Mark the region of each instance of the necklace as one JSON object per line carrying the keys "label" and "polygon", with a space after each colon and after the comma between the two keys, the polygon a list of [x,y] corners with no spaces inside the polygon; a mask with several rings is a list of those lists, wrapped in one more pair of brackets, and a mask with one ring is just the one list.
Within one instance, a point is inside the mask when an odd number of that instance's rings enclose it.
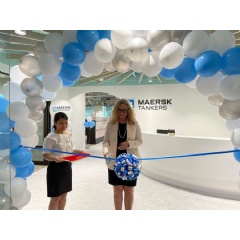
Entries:
{"label": "necklace", "polygon": [[125,132],[124,132],[123,136],[121,136],[120,132],[120,128],[118,131],[119,135],[120,138],[124,138],[126,134],[127,130],[127,128],[125,128]]}

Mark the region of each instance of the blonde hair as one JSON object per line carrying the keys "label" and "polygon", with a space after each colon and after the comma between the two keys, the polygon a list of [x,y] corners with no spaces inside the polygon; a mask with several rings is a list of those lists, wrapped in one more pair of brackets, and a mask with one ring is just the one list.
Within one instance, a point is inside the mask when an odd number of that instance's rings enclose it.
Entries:
{"label": "blonde hair", "polygon": [[118,122],[118,111],[119,105],[124,104],[127,108],[128,109],[127,116],[127,122],[130,124],[134,124],[136,123],[136,119],[135,115],[134,110],[130,104],[131,103],[127,100],[125,99],[122,99],[118,100],[115,104],[113,109],[112,112],[110,120],[113,124],[114,123]]}

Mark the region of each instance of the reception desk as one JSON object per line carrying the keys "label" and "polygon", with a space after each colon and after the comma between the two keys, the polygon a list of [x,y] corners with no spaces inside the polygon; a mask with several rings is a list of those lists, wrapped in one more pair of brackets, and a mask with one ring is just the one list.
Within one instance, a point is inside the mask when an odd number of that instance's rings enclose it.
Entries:
{"label": "reception desk", "polygon": [[[223,154],[200,156],[195,157],[177,158],[157,160],[144,160],[142,163],[142,174],[143,174],[155,180],[177,187],[187,190],[207,195],[231,199],[240,200],[239,174],[240,170],[240,165],[234,158],[233,153],[226,153],[228,154]],[[143,143],[140,148],[141,157],[146,158],[177,155],[191,154],[207,152],[212,152],[232,150],[234,148],[230,140],[225,138],[207,138],[187,136],[171,136],[159,134],[143,133]]]}

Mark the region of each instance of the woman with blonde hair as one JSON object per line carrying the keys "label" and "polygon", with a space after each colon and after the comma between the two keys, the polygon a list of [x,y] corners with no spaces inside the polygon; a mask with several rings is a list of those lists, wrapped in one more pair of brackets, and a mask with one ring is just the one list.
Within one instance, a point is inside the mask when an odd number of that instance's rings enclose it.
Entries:
{"label": "woman with blonde hair", "polygon": [[129,101],[125,99],[120,99],[115,105],[112,112],[110,119],[107,125],[105,134],[103,142],[103,152],[108,168],[108,183],[113,186],[114,198],[114,202],[115,210],[122,210],[122,204],[124,200],[124,204],[125,210],[132,210],[134,198],[134,188],[137,183],[137,179],[129,181],[130,180],[123,180],[117,176],[114,170],[114,166],[115,160],[108,161],[108,158],[117,158],[121,154],[125,153],[134,154],[138,158],[140,158],[140,154],[138,148],[142,143],[142,136],[140,127],[135,117],[134,109],[131,106]]}

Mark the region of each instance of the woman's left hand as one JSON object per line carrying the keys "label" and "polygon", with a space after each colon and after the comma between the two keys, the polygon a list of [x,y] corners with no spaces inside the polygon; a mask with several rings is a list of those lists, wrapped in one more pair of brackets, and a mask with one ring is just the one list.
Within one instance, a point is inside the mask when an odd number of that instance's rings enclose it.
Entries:
{"label": "woman's left hand", "polygon": [[124,150],[128,148],[129,147],[129,143],[126,141],[119,144],[121,145],[117,148],[120,150]]}

